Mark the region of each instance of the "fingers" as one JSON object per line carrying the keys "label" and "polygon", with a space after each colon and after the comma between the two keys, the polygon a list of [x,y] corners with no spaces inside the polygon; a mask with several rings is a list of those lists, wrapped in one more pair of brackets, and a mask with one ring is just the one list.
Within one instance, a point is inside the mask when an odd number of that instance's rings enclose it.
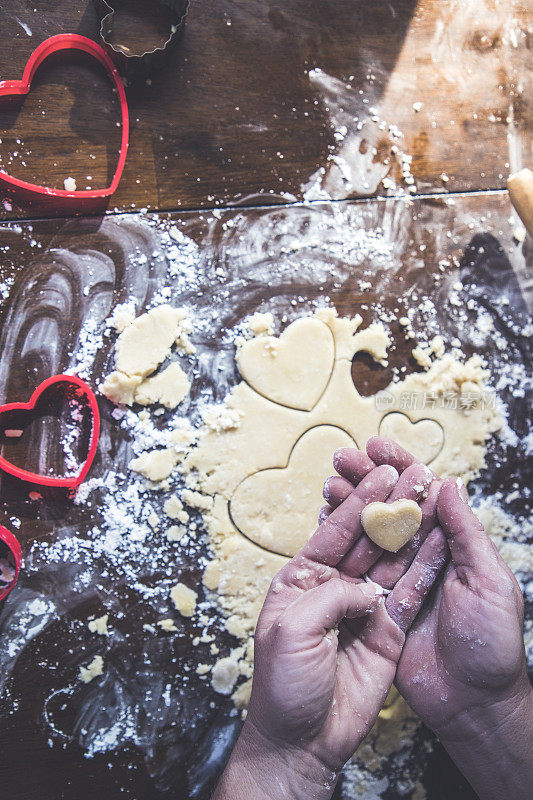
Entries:
{"label": "fingers", "polygon": [[462,581],[466,579],[465,570],[469,570],[474,574],[479,571],[484,572],[491,569],[497,560],[496,551],[491,541],[485,532],[481,523],[475,515],[468,504],[461,496],[463,485],[455,478],[448,478],[442,484],[437,503],[437,514],[440,525],[447,538],[452,558],[458,574]]}
{"label": "fingers", "polygon": [[385,437],[377,436],[373,436],[367,442],[366,446],[367,454],[374,463],[381,465],[387,463],[395,467],[400,474],[410,466],[418,461],[414,456],[393,440]]}
{"label": "fingers", "polygon": [[[344,574],[350,577],[358,577],[362,575],[374,565],[384,551],[370,540],[366,535],[362,535],[354,546],[339,564],[339,570]],[[387,502],[399,499],[412,499],[418,502],[428,489],[432,479],[431,471],[422,464],[416,463],[403,472],[391,493]],[[375,469],[382,469],[382,466]]]}
{"label": "fingers", "polygon": [[429,487],[427,497],[421,502],[422,520],[418,533],[407,544],[396,553],[384,553],[374,566],[368,571],[368,575],[371,579],[385,588],[392,588],[406,571],[411,563],[428,533],[437,525],[436,512],[436,506],[441,484],[441,480],[434,480]]}
{"label": "fingers", "polygon": [[398,479],[398,472],[387,464],[372,470],[360,483],[341,505],[333,511],[329,515],[302,549],[299,555],[319,563],[335,566],[352,547],[362,533],[361,518],[361,511],[366,504],[376,501],[383,501],[387,498]]}
{"label": "fingers", "polygon": [[317,586],[302,594],[287,607],[279,619],[278,626],[282,635],[286,634],[292,647],[298,649],[302,641],[316,636],[321,638],[344,618],[352,619],[364,616],[376,609],[383,600],[383,590],[375,584],[369,583],[354,584],[334,578],[321,585]]}
{"label": "fingers", "polygon": [[449,557],[449,550],[446,538],[440,527],[436,527],[428,534],[412,564],[405,574],[396,584],[386,601],[386,608],[389,615],[402,631],[406,632],[413,623],[431,589]]}
{"label": "fingers", "polygon": [[330,476],[325,482],[323,488],[323,496],[324,498],[332,508],[336,508],[342,502],[354,491],[354,484],[344,478],[337,476]]}
{"label": "fingers", "polygon": [[333,459],[333,466],[338,473],[354,485],[357,485],[376,465],[368,456],[364,451],[354,448],[339,448],[335,453]]}

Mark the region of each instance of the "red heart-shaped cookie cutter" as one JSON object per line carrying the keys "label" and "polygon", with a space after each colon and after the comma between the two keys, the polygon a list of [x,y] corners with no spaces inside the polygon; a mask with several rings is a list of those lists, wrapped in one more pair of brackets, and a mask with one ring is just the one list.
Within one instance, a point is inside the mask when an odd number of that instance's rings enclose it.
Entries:
{"label": "red heart-shaped cookie cutter", "polygon": [[75,475],[66,477],[46,476],[26,470],[13,464],[0,454],[0,469],[17,478],[44,487],[64,488],[72,490],[79,486],[86,476],[92,464],[96,451],[99,437],[100,417],[96,397],[88,385],[78,377],[67,375],[57,375],[49,378],[38,386],[27,403],[19,402],[11,403],[0,406],[0,427],[2,427],[1,418],[9,413],[20,411],[31,412],[35,410],[39,400],[50,387],[57,386],[65,393],[66,397],[71,397],[87,404],[91,413],[91,430],[86,458],[79,472]]}
{"label": "red heart-shaped cookie cutter", "polygon": [[6,528],[0,525],[0,541],[6,545],[10,552],[14,561],[15,573],[14,577],[11,583],[3,589],[0,589],[0,601],[4,599],[11,591],[14,587],[17,581],[22,561],[22,551],[19,543],[15,536]]}
{"label": "red heart-shaped cookie cutter", "polygon": [[30,91],[32,80],[37,69],[44,60],[55,52],[66,50],[77,50],[85,52],[97,59],[105,68],[117,90],[121,108],[122,122],[122,139],[117,166],[111,183],[107,188],[96,190],[77,190],[71,191],[34,184],[11,176],[0,170],[0,185],[4,186],[9,193],[30,201],[47,199],[59,203],[78,204],[84,207],[100,203],[111,196],[116,190],[122,174],[126,158],[129,138],[129,117],[127,101],[122,81],[111,59],[100,45],[88,38],[75,34],[60,34],[49,38],[37,47],[28,60],[21,80],[10,80],[0,81],[0,96],[26,95]]}

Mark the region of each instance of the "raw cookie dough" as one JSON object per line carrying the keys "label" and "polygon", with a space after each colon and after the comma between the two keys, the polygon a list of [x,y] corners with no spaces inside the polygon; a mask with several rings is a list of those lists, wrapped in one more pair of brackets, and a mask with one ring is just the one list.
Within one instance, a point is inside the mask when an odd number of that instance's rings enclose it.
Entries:
{"label": "raw cookie dough", "polygon": [[104,664],[102,656],[96,655],[90,664],[86,667],[80,665],[79,674],[80,679],[83,683],[88,684],[97,677],[101,676],[104,672],[103,665]]}
{"label": "raw cookie dough", "polygon": [[364,508],[361,514],[362,525],[368,537],[376,544],[385,550],[395,553],[414,537],[420,526],[422,519],[422,512],[419,505],[413,500],[407,499],[399,499],[392,503],[376,502],[371,503]]}
{"label": "raw cookie dough", "polygon": [[174,308],[167,305],[161,305],[141,315],[121,333],[117,340],[115,354],[115,366],[117,370],[128,375],[137,375],[143,378],[153,372],[163,361],[168,355],[173,345],[181,335],[180,324],[187,315],[184,309]]}
{"label": "raw cookie dough", "polygon": [[169,408],[174,408],[184,399],[190,388],[189,380],[178,363],[173,363],[160,373],[149,377],[169,355],[174,344],[178,344],[187,354],[195,351],[188,338],[191,327],[186,310],[165,305],[161,305],[139,316],[126,326],[117,339],[115,353],[115,370],[102,382],[101,390],[112,402],[131,405],[135,402],[144,405],[160,403]]}
{"label": "raw cookie dough", "polygon": [[109,616],[110,615],[106,614],[100,617],[89,621],[88,626],[90,632],[95,633],[101,635],[108,636],[109,632],[107,626]]}
{"label": "raw cookie dough", "polygon": [[192,617],[196,609],[197,593],[181,582],[172,587],[170,591],[170,597],[177,611],[184,617]]}
{"label": "raw cookie dough", "polygon": [[149,405],[159,403],[169,409],[175,409],[190,391],[190,383],[185,373],[178,363],[174,362],[161,372],[143,381],[136,389],[134,393],[134,400],[141,405]]}
{"label": "raw cookie dough", "polygon": [[131,460],[129,466],[132,470],[142,475],[146,478],[154,482],[158,482],[168,477],[172,472],[179,460],[179,455],[173,448],[164,448],[143,453],[137,458]]}
{"label": "raw cookie dough", "polygon": [[[199,431],[198,446],[192,450],[179,469],[194,472],[200,492],[214,497],[213,507],[203,513],[213,555],[204,573],[204,585],[218,594],[218,602],[235,636],[251,643],[256,620],[273,575],[286,563],[288,553],[295,552],[316,526],[310,518],[305,530],[295,524],[278,526],[277,536],[272,521],[279,505],[279,493],[270,496],[250,490],[245,501],[238,495],[245,490],[245,481],[260,480],[263,470],[278,474],[288,466],[295,444],[310,430],[326,426],[341,430],[362,448],[369,437],[379,431],[383,420],[394,413],[395,432],[402,445],[413,450],[414,423],[430,419],[432,427],[423,426],[432,434],[422,455],[437,473],[460,475],[465,482],[477,475],[484,462],[486,440],[502,425],[500,416],[493,404],[477,402],[483,394],[486,398],[488,373],[478,355],[462,361],[448,354],[436,355],[426,373],[416,373],[388,385],[386,408],[377,402],[378,396],[362,397],[356,391],[350,371],[355,352],[368,351],[378,363],[386,364],[388,333],[380,322],[360,331],[361,318],[338,318],[333,309],[325,309],[299,322],[312,321],[317,341],[324,342],[332,335],[335,347],[333,371],[317,377],[314,396],[319,398],[310,411],[303,408],[313,403],[301,401],[291,385],[294,369],[299,369],[299,386],[309,387],[317,375],[313,361],[299,358],[306,349],[307,324],[295,327],[302,337],[289,338],[292,359],[285,354],[285,368],[278,376],[277,398],[299,405],[298,409],[266,398],[244,380],[231,391],[224,404],[204,412],[205,427]],[[255,343],[257,364],[244,363],[255,377],[267,358],[262,349],[270,337],[260,336],[247,344]],[[258,521],[253,530],[254,542],[242,535],[235,521],[244,528],[243,518]],[[329,470],[336,443],[323,448],[323,465]],[[246,691],[237,685],[234,701],[245,702]],[[307,512],[294,504],[292,515],[301,520]],[[240,661],[253,660],[251,646]],[[279,351],[280,340],[272,337],[271,348]],[[254,543],[268,542],[271,553]],[[439,450],[436,430],[443,432]],[[302,485],[301,497],[309,500]],[[320,325],[328,331],[319,334]],[[253,509],[253,496],[259,501]],[[246,534],[251,535],[246,521]],[[320,504],[319,492],[315,504]]]}
{"label": "raw cookie dough", "polygon": [[315,318],[305,318],[297,320],[288,326],[279,338],[268,336],[261,336],[245,342],[237,352],[237,365],[242,376],[247,383],[260,394],[281,405],[306,410],[311,410],[321,396],[328,383],[334,360],[334,340],[328,328]]}
{"label": "raw cookie dough", "polygon": [[262,470],[247,478],[238,486],[231,500],[230,511],[234,523],[241,533],[264,548],[291,557],[304,545],[315,525],[321,501],[323,483],[332,472],[331,455],[339,447],[354,447],[355,443],[347,433],[333,426],[319,426],[307,431],[295,444],[286,467]]}

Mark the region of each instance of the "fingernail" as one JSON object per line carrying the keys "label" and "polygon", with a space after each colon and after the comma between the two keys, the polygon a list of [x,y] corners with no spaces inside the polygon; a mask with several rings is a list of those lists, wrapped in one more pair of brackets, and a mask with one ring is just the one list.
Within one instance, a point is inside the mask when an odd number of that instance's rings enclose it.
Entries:
{"label": "fingernail", "polygon": [[323,493],[322,493],[325,500],[329,501],[330,497],[330,487],[331,477],[328,477],[324,483],[323,488]]}
{"label": "fingernail", "polygon": [[343,448],[336,450],[333,456],[333,465],[336,470],[342,463],[343,459]]}
{"label": "fingernail", "polygon": [[368,594],[370,594],[373,596],[384,596],[385,592],[384,588],[367,577],[365,577],[366,584],[362,587],[364,590],[368,590]]}

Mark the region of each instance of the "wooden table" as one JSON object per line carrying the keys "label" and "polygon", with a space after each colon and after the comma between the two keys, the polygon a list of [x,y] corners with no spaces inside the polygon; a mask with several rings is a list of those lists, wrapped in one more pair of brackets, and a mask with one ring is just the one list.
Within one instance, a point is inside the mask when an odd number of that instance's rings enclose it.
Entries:
{"label": "wooden table", "polygon": [[[142,209],[166,213],[222,265],[239,261],[246,269],[246,241],[264,247],[273,263],[283,255],[284,234],[354,207],[362,226],[381,229],[397,243],[396,254],[407,274],[430,286],[442,258],[451,272],[458,266],[473,235],[484,231],[497,237],[510,261],[515,296],[530,294],[532,243],[514,238],[520,227],[504,189],[508,172],[532,164],[533,89],[532,74],[533,9],[525,0],[494,3],[483,0],[403,0],[395,1],[299,0],[193,0],[185,34],[163,70],[147,80],[127,82],[132,128],[125,174],[109,210],[129,213],[133,224],[145,218]],[[220,765],[213,754],[227,750],[239,727],[224,701],[210,709],[211,694],[199,687],[197,701],[205,711],[202,729],[179,751],[179,727],[165,726],[151,760],[145,761],[135,747],[86,759],[75,740],[50,746],[42,713],[44,699],[69,681],[80,649],[91,646],[82,621],[103,609],[101,593],[96,589],[68,605],[23,652],[0,700],[0,783],[13,799],[81,800],[98,794],[105,798],[205,797]],[[25,102],[0,106],[0,165],[16,176],[61,187],[66,177],[73,176],[79,188],[103,185],[114,169],[119,141],[116,100],[101,71],[84,58],[53,60],[41,69]],[[126,254],[112,237],[113,217],[71,220],[56,217],[48,206],[27,208],[0,198],[0,279],[24,288],[30,273],[37,278],[53,274],[64,253],[97,253],[115,263],[115,278],[106,290],[113,301],[125,299],[120,276]],[[0,78],[18,78],[31,51],[48,36],[67,30],[98,39],[97,17],[90,0],[5,0],[0,15]],[[0,307],[6,368],[0,367],[3,400],[22,397],[41,378],[64,369],[79,329],[79,309],[86,301],[72,292],[70,305],[55,312],[65,339],[48,361],[16,350],[25,337],[10,338],[15,293]],[[0,492],[0,521],[9,525],[13,515],[21,519],[20,537],[26,553],[34,540],[51,540],[68,525],[88,525],[85,513],[60,503],[29,507],[16,487],[4,479]],[[431,800],[474,796],[437,746],[425,778]],[[123,586],[124,642],[121,658],[135,662],[142,640],[133,633],[144,612]],[[349,279],[329,292],[340,312],[354,313],[381,300],[379,293],[362,296]],[[260,306],[268,292],[262,289],[237,299],[234,317],[221,320],[221,328]],[[492,470],[486,486],[511,488],[516,463]],[[230,242],[222,223],[234,219],[245,243],[240,249]],[[395,329],[398,340],[392,364],[408,363],[409,346]],[[389,380],[362,364],[369,391]],[[310,286],[294,283],[286,294],[310,293]],[[46,599],[51,586],[34,582]],[[402,796],[391,788],[389,800]]]}

